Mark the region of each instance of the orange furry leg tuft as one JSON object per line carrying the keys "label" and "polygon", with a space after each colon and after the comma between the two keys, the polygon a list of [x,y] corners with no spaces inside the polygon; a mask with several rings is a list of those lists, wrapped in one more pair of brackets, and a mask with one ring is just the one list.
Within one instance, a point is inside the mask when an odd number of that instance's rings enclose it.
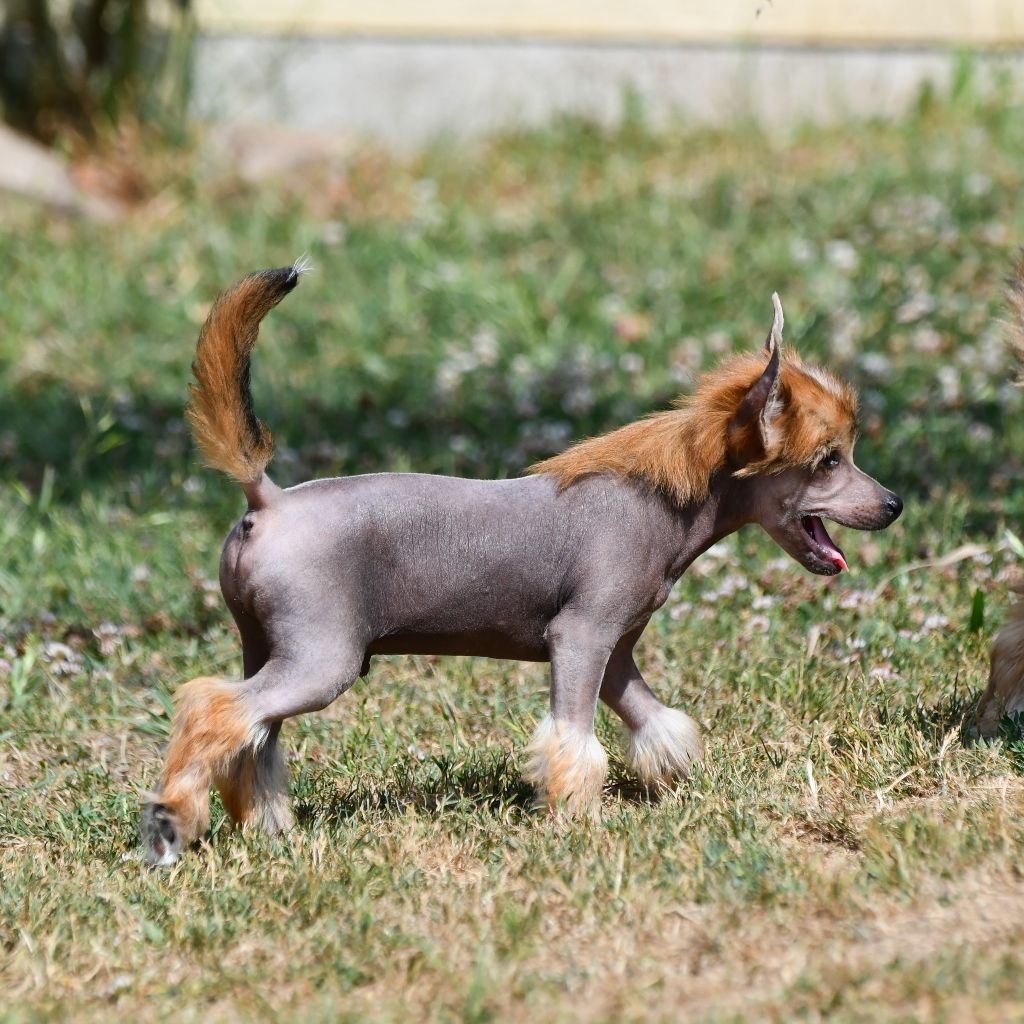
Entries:
{"label": "orange furry leg tuft", "polygon": [[256,719],[247,706],[245,692],[240,685],[216,678],[200,677],[182,685],[175,697],[176,707],[169,746],[158,792],[143,810],[142,829],[148,864],[172,864],[185,845],[202,835],[209,820],[209,789],[211,782],[244,747],[258,747],[266,735],[266,727]]}
{"label": "orange furry leg tuft", "polygon": [[255,765],[252,757],[243,752],[234,761],[228,772],[214,776],[214,783],[220,794],[226,811],[234,822],[244,824],[249,818],[253,808],[255,789]]}

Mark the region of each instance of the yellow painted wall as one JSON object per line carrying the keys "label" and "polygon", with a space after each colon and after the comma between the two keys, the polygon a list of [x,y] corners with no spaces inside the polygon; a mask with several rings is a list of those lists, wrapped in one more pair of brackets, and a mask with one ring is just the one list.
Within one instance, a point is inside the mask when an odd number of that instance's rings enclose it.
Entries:
{"label": "yellow painted wall", "polygon": [[940,44],[958,46],[1016,46],[1024,43],[1024,0],[714,0],[195,0],[200,24],[205,31],[390,36],[435,38],[484,37],[594,41],[735,42],[824,45]]}

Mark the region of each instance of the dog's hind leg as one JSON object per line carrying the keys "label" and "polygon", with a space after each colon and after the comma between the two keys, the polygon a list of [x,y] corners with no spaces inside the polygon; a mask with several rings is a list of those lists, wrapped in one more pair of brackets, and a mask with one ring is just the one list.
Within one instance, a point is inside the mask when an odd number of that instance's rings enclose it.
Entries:
{"label": "dog's hind leg", "polygon": [[611,647],[587,622],[571,619],[563,614],[549,626],[548,638],[551,651],[552,677],[550,712],[538,725],[527,751],[528,758],[524,777],[537,787],[538,802],[554,809],[563,809],[573,815],[587,814],[597,817],[608,766],[607,755],[594,734],[594,722],[599,688]]}
{"label": "dog's hind leg", "polygon": [[274,722],[268,728],[265,741],[256,748],[246,747],[232,760],[224,771],[215,773],[213,781],[220,794],[226,810],[232,819],[239,824],[256,826],[272,836],[288,830],[294,823],[288,800],[288,774],[279,743],[280,722]]}
{"label": "dog's hind leg", "polygon": [[249,685],[211,677],[199,677],[181,686],[175,695],[175,708],[170,739],[158,790],[143,808],[141,827],[147,863],[164,865],[173,863],[185,845],[200,836],[206,829],[209,816],[209,788],[214,776],[224,772],[241,751],[258,747],[266,740],[268,729],[251,703]]}
{"label": "dog's hind leg", "polygon": [[686,775],[692,763],[701,758],[702,746],[698,725],[687,714],[662,704],[647,685],[634,661],[631,642],[616,648],[608,662],[600,692],[601,699],[619,715],[623,722],[628,736],[627,760],[641,781],[649,786],[668,787]]}
{"label": "dog's hind leg", "polygon": [[[221,770],[214,772],[214,783],[220,794],[226,810],[236,823],[255,825],[269,834],[277,834],[290,828],[293,823],[287,792],[287,771],[279,746],[280,721],[269,725],[265,741],[256,748],[245,747]],[[262,630],[255,621],[243,613],[235,611],[242,640],[244,670],[247,680],[260,671],[269,659],[269,647]]]}
{"label": "dog's hind leg", "polygon": [[[363,652],[354,647],[312,660],[271,659],[257,674],[239,684],[215,678],[198,678],[179,688],[171,736],[159,791],[143,809],[141,826],[147,862],[160,865],[174,863],[184,846],[204,833],[209,819],[209,787],[216,777],[224,777],[241,754],[255,760],[250,778],[255,788],[274,789],[284,784],[280,779],[268,780],[258,775],[260,764],[254,757],[276,733],[275,725],[285,718],[325,707],[355,682],[363,663]],[[247,800],[245,777],[229,799],[240,793],[241,804],[233,809],[240,814],[254,805],[251,797]]]}

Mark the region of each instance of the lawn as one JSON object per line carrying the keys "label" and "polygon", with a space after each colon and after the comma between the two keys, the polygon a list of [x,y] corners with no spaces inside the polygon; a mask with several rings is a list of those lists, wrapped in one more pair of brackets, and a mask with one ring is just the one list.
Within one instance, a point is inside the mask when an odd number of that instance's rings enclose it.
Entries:
{"label": "lawn", "polygon": [[[927,96],[903,121],[800,130],[782,142],[741,124],[727,131],[648,126],[639,110],[611,130],[576,121],[401,159],[369,149],[345,167],[257,188],[205,172],[198,152],[145,156],[151,199],[115,226],[78,225],[7,204],[0,218],[0,862],[0,1020],[353,1020],[1004,1020],[1024,1015],[1024,744],[1011,728],[993,745],[970,745],[966,731],[1018,567],[1024,523],[1024,414],[1001,337],[1002,282],[1024,230],[1024,107],[1010,94],[982,101],[966,75],[948,97]],[[863,400],[859,464],[907,499],[904,517],[882,535],[836,531],[853,570],[831,581],[809,575],[752,528],[715,547],[684,577],[641,641],[638,660],[658,694],[697,717],[707,736],[707,757],[685,786],[657,801],[639,790],[622,764],[614,722],[602,711],[597,728],[613,759],[602,823],[568,826],[535,813],[520,775],[523,746],[546,703],[546,666],[464,659],[385,658],[334,707],[285,726],[299,826],[280,841],[232,831],[216,801],[210,840],[167,872],[143,867],[136,837],[140,793],[156,783],[174,687],[197,674],[240,675],[239,647],[215,581],[220,543],[244,505],[237,488],[196,464],[181,415],[195,334],[215,293],[250,270],[288,262],[306,250],[317,268],[267,321],[254,367],[257,406],[277,437],[276,481],[385,469],[509,476],[578,438],[664,406],[724,353],[761,344],[777,289],[785,302],[788,344],[857,383]]]}

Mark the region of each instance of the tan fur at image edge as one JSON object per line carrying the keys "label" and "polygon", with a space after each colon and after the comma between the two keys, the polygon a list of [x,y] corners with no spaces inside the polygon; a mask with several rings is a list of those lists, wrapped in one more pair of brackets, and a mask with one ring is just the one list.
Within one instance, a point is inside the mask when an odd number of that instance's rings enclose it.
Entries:
{"label": "tan fur at image edge", "polygon": [[[978,734],[983,737],[991,737],[997,734],[1003,715],[1024,712],[1024,602],[1018,602],[1010,611],[1007,621],[993,643],[989,682],[979,704],[977,723]],[[1018,362],[1018,384],[1024,383],[1019,375],[1024,367],[1024,253],[1017,260],[1008,287],[1007,300],[1011,318],[1005,325],[1008,343]]]}

